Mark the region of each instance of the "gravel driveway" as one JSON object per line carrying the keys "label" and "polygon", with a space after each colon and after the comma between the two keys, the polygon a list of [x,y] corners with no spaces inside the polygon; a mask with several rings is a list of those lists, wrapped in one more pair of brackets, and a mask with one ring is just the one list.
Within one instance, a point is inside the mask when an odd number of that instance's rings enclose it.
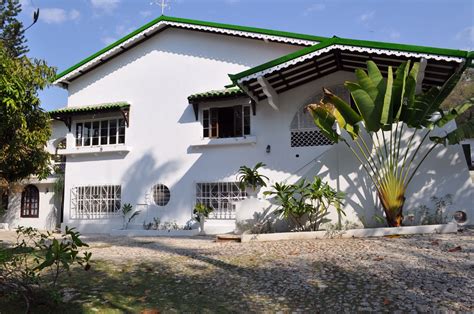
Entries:
{"label": "gravel driveway", "polygon": [[185,238],[129,238],[123,237],[85,236],[95,260],[102,260],[115,265],[131,265],[142,263],[153,265],[173,278],[175,282],[184,285],[193,285],[194,289],[175,291],[182,294],[184,303],[194,293],[202,295],[219,293],[220,297],[216,297],[216,302],[227,302],[236,312],[247,311],[258,311],[311,312],[315,310],[348,311],[430,311],[435,310],[474,311],[474,230],[466,230],[457,234],[361,239],[335,239],[248,243],[217,243],[207,237]]}

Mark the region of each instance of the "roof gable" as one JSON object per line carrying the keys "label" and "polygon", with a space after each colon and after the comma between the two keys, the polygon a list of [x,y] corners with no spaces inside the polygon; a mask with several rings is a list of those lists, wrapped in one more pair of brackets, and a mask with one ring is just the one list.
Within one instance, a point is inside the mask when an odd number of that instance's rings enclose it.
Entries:
{"label": "roof gable", "polygon": [[69,68],[63,71],[56,76],[54,84],[67,85],[73,80],[114,57],[133,47],[152,36],[169,27],[173,27],[241,37],[304,46],[311,46],[327,38],[316,36],[287,32],[226,24],[209,22],[165,16],[160,17],[146,24],[115,42],[86,58]]}
{"label": "roof gable", "polygon": [[398,55],[406,56],[458,62],[462,62],[473,57],[471,52],[459,50],[412,45],[372,41],[358,40],[334,37],[325,40],[313,46],[302,49],[270,61],[255,67],[236,74],[229,74],[229,76],[234,83],[239,83],[250,80],[256,77],[270,73],[286,67],[298,61],[333,49],[364,50],[377,54]]}

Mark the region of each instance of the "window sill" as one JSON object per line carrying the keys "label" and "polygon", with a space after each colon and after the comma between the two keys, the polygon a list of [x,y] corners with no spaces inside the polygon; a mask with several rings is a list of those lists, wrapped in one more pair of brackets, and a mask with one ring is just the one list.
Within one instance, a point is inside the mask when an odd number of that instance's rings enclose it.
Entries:
{"label": "window sill", "polygon": [[127,153],[131,151],[131,147],[123,145],[111,145],[109,146],[105,146],[83,147],[78,147],[58,150],[58,155],[64,155],[73,157],[77,155],[96,155],[107,153],[116,153],[121,155]]}
{"label": "window sill", "polygon": [[189,146],[192,148],[201,148],[219,146],[242,145],[256,144],[257,140],[258,139],[254,136],[244,136],[246,137],[224,138],[215,138],[211,139],[207,138],[202,139],[199,143],[196,143]]}

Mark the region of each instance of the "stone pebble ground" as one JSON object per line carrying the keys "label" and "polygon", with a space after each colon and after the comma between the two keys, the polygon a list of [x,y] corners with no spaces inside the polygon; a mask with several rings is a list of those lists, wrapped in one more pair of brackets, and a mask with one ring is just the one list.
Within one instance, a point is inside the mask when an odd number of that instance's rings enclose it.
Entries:
{"label": "stone pebble ground", "polygon": [[386,238],[340,239],[244,243],[215,243],[211,237],[177,238],[137,238],[93,236],[86,237],[95,259],[101,259],[114,263],[133,262],[159,262],[179,279],[199,278],[204,294],[208,285],[229,296],[228,302],[233,302],[236,310],[298,312],[329,311],[398,311],[402,312],[451,311],[474,312],[474,229],[466,229],[456,234],[418,235]]}
{"label": "stone pebble ground", "polygon": [[[139,265],[145,263],[154,264],[182,284],[194,284],[201,294],[222,294],[218,302],[228,302],[227,306],[238,312],[277,312],[288,313],[329,311],[334,312],[374,311],[381,312],[404,312],[451,311],[474,312],[474,229],[467,229],[456,234],[419,235],[387,238],[341,239],[243,243],[218,243],[211,237],[175,238],[158,237],[144,238],[111,237],[100,235],[84,235],[94,259],[115,265]],[[0,239],[9,241],[7,234],[2,231]],[[183,303],[188,298],[194,297],[183,295]]]}

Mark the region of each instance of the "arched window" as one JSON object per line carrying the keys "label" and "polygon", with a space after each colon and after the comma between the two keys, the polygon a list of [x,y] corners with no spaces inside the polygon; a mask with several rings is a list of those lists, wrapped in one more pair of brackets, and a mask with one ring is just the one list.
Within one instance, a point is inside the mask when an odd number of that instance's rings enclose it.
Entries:
{"label": "arched window", "polygon": [[[299,147],[318,146],[331,145],[334,143],[322,134],[317,126],[316,126],[310,113],[305,110],[305,107],[310,104],[319,102],[323,96],[322,92],[307,100],[297,111],[291,123],[290,129],[291,135],[291,147]],[[328,88],[334,93],[339,96],[344,96],[341,98],[348,100],[349,96],[348,91],[341,85]]]}
{"label": "arched window", "polygon": [[0,216],[2,212],[8,210],[9,198],[9,193],[8,189],[4,189],[0,188]]}
{"label": "arched window", "polygon": [[39,216],[39,191],[37,187],[33,185],[29,185],[24,188],[22,193],[21,204],[21,217],[32,217],[34,218]]}

